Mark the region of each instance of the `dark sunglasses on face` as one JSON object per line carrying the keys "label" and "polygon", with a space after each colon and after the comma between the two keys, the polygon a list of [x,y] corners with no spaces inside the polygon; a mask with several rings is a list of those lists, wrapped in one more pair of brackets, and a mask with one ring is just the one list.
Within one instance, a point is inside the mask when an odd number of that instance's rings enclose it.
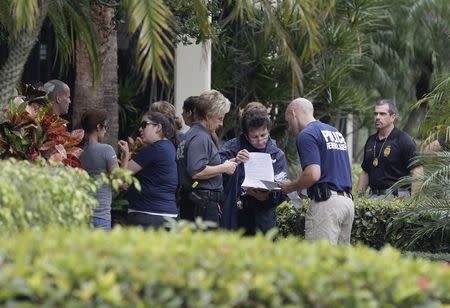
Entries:
{"label": "dark sunglasses on face", "polygon": [[142,121],[140,125],[141,130],[142,129],[144,129],[148,126],[146,125],[157,125],[159,124],[149,121]]}

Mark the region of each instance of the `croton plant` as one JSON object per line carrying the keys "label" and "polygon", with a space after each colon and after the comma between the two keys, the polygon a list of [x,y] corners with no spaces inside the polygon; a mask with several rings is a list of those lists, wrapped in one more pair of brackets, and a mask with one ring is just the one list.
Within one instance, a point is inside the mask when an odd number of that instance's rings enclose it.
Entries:
{"label": "croton plant", "polygon": [[74,167],[82,167],[78,156],[82,150],[78,146],[84,136],[84,132],[81,128],[70,132],[67,129],[67,121],[56,115],[52,114],[50,102],[46,96],[46,92],[38,90],[28,85],[23,85],[19,91],[22,95],[9,99],[8,106],[3,112],[4,122],[0,124],[0,157],[3,158],[13,157],[33,161],[38,158],[42,158],[55,163],[61,162],[66,165]]}

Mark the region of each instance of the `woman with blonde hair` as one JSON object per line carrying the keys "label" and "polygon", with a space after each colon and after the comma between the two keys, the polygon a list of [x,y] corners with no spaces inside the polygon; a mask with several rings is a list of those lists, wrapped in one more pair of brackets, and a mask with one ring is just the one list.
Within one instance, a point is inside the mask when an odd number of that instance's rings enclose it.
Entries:
{"label": "woman with blonde hair", "polygon": [[175,124],[175,128],[177,132],[178,139],[180,140],[184,140],[185,134],[185,133],[181,131],[183,124],[182,120],[180,117],[176,116],[176,110],[174,105],[166,101],[158,101],[151,104],[149,110],[155,112],[159,112],[165,115],[170,118],[172,118]]}
{"label": "woman with blonde hair", "polygon": [[211,136],[212,133],[223,124],[224,117],[230,108],[230,104],[229,100],[216,90],[210,90],[204,92],[200,95],[195,107],[194,114],[194,121],[190,129],[186,134],[186,139],[180,143],[178,151],[179,168],[181,187],[180,219],[194,220],[199,217],[206,221],[211,221],[217,224],[219,223],[221,212],[221,204],[223,200],[223,195],[222,174],[233,174],[237,165],[234,160],[230,160],[222,162],[220,158],[218,149]]}

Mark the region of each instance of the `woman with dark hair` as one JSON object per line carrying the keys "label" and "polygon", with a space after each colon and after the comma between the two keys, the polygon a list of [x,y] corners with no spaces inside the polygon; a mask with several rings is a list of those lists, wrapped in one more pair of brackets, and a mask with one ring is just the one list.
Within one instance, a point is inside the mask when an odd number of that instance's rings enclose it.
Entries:
{"label": "woman with dark hair", "polygon": [[[85,132],[85,144],[80,158],[82,166],[92,178],[97,178],[102,173],[109,174],[113,169],[118,167],[116,154],[111,145],[102,143],[104,137],[107,129],[107,116],[106,112],[97,110],[89,110],[82,115],[81,126]],[[110,184],[105,184],[99,188],[96,195],[99,205],[93,212],[93,225],[97,228],[102,228],[107,231],[111,230],[111,213],[112,191]]]}
{"label": "woman with dark hair", "polygon": [[139,191],[132,185],[128,192],[128,199],[129,203],[128,214],[128,223],[131,225],[138,225],[146,228],[150,227],[157,228],[161,227],[166,222],[165,217],[171,217],[175,218],[178,214],[176,206],[176,191],[178,183],[176,156],[176,145],[177,139],[175,130],[173,120],[158,112],[147,112],[143,117],[140,127],[140,136],[145,145],[136,155],[133,159],[129,160],[129,149],[126,141],[119,141],[119,146],[124,155],[122,159],[121,166],[126,169],[131,170],[139,181],[141,186],[141,191]]}
{"label": "woman with dark hair", "polygon": [[243,189],[241,186],[245,177],[244,164],[249,158],[249,152],[260,152],[270,154],[273,165],[275,180],[279,181],[287,178],[288,173],[286,160],[284,152],[277,147],[275,141],[271,139],[269,134],[271,126],[271,122],[266,111],[259,108],[251,108],[244,112],[241,119],[241,125],[242,133],[237,137],[226,142],[222,147],[220,153],[222,161],[235,158],[235,161],[239,164],[235,173],[230,176],[224,176],[224,188],[225,198],[223,210],[223,217],[221,223],[224,228],[232,230],[236,230],[242,228],[245,230],[245,235],[253,235],[258,231],[265,233],[276,226],[275,207],[285,200],[285,196],[278,192],[251,188]]}
{"label": "woman with dark hair", "polygon": [[198,101],[199,96],[190,96],[184,100],[182,110],[182,116],[184,121],[186,125],[190,127],[193,123],[194,112],[195,106]]}

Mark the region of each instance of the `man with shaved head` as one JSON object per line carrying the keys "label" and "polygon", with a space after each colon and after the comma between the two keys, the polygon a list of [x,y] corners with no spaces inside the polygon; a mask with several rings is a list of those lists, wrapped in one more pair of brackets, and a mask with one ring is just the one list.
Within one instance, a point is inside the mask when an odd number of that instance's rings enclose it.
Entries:
{"label": "man with shaved head", "polygon": [[48,98],[53,102],[52,109],[52,113],[58,115],[63,115],[68,113],[70,102],[71,104],[70,95],[70,89],[67,84],[59,80],[54,79],[47,82],[43,85],[43,90],[47,92]]}
{"label": "man with shaved head", "polygon": [[314,111],[313,104],[305,98],[297,98],[288,105],[285,114],[291,132],[296,135],[296,144],[303,172],[295,181],[283,181],[280,186],[285,194],[294,191],[300,191],[307,188],[308,196],[311,200],[305,218],[305,239],[312,241],[327,239],[334,244],[348,245],[350,242],[351,230],[354,217],[354,207],[351,192],[352,188],[351,169],[345,139],[337,129],[314,118]]}

